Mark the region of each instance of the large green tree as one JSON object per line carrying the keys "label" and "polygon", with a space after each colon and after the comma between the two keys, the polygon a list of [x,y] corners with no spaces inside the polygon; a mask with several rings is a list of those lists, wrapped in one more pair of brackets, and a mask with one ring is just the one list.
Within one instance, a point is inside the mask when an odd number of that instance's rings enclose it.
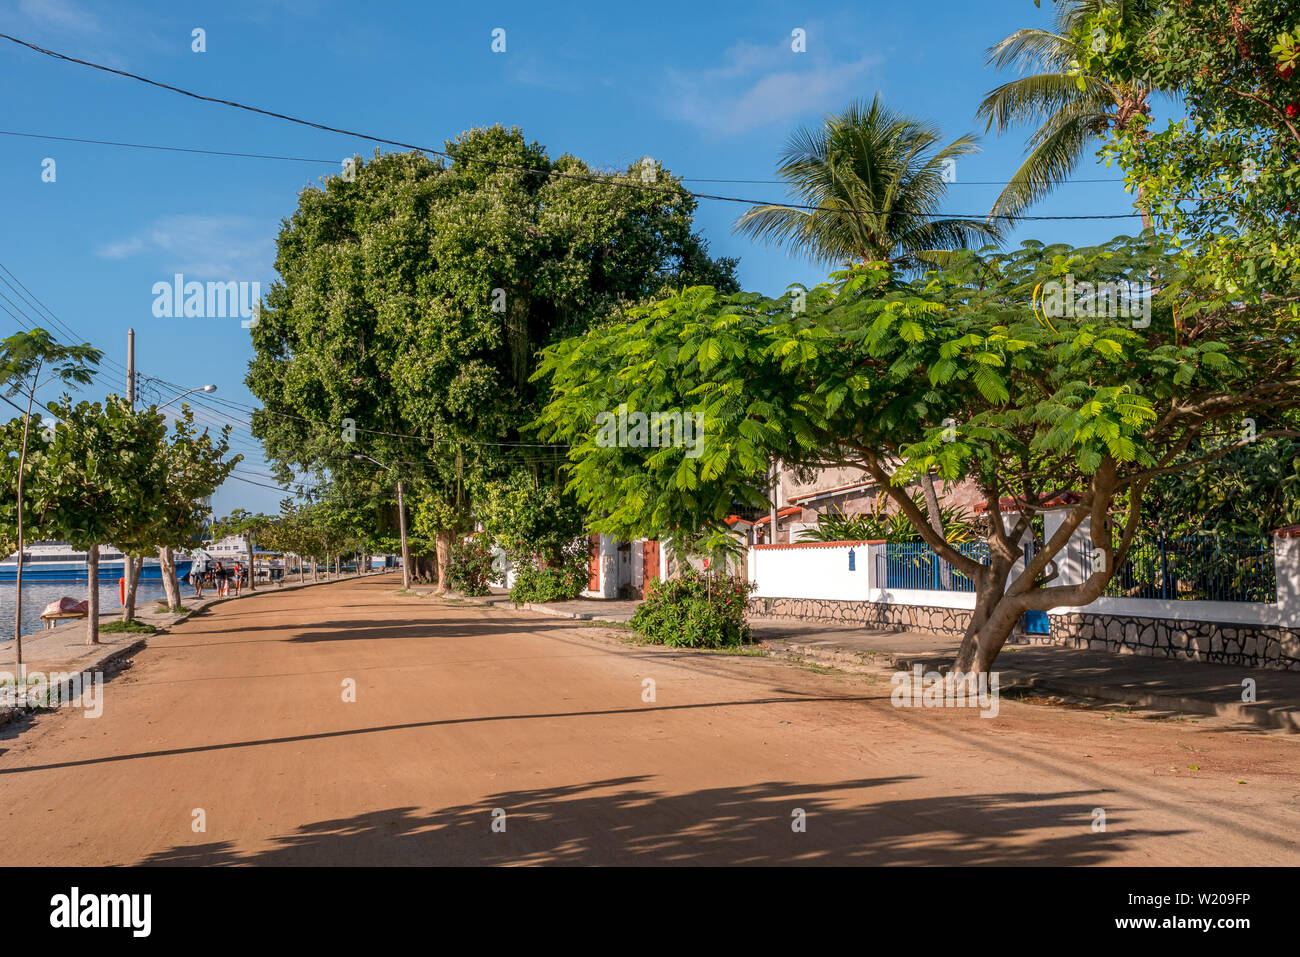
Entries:
{"label": "large green tree", "polygon": [[[797,465],[857,466],[877,478],[926,543],[975,583],[976,606],[955,667],[961,672],[987,671],[1023,612],[1086,604],[1099,596],[1126,555],[1140,524],[1145,492],[1154,479],[1227,454],[1244,441],[1231,442],[1195,460],[1183,454],[1209,430],[1229,431],[1243,419],[1300,404],[1300,324],[1286,309],[1225,304],[1171,262],[1168,248],[1118,240],[1101,247],[1074,249],[1031,242],[1005,254],[960,253],[942,270],[903,285],[884,264],[860,267],[808,292],[805,311],[793,310],[791,296],[723,295],[707,287],[690,288],[548,350],[539,374],[551,383],[552,397],[544,413],[547,437],[571,442],[572,487],[600,530],[624,537],[672,535],[711,525],[719,536],[736,500],[762,505],[767,461],[774,456]],[[988,564],[980,564],[937,535],[906,490],[906,483],[934,468],[948,481],[973,480],[989,509]],[[598,442],[597,415],[618,402],[640,411],[678,411],[702,415],[704,447],[694,458],[681,446],[634,448]],[[1057,532],[1021,567],[1022,545],[1048,501],[1064,490],[1079,493]],[[1095,560],[1084,581],[1054,584],[1060,550],[1085,521]],[[1069,276],[1078,284],[1072,317],[1052,319],[1040,310],[1041,286]],[[1215,336],[1188,341],[1179,336],[1175,316],[1199,301],[1216,320]],[[1134,294],[1099,301],[1097,283],[1137,283]],[[1158,267],[1166,284],[1147,296],[1143,284]]]}
{"label": "large green tree", "polygon": [[[121,397],[111,396],[103,403],[75,402],[68,397],[49,406],[58,423],[43,431],[32,450],[31,508],[34,527],[46,538],[65,540],[88,554],[88,643],[98,641],[98,546],[109,541],[130,557],[141,557],[172,533],[162,528],[170,507],[168,466],[170,455],[164,419],[153,410],[134,410]],[[129,599],[122,620],[130,620],[134,608]]]}
{"label": "large green tree", "polygon": [[189,404],[182,404],[180,413],[173,423],[173,431],[165,446],[167,483],[161,506],[156,513],[156,526],[153,536],[159,559],[159,566],[169,606],[176,608],[181,604],[180,591],[175,572],[174,548],[197,545],[205,529],[207,514],[206,503],[242,458],[240,454],[228,458],[230,426],[224,427],[219,436],[213,437],[207,429],[197,427]]}
{"label": "large green tree", "polygon": [[65,384],[89,384],[102,353],[88,344],[65,345],[58,342],[43,328],[35,327],[28,331],[18,332],[0,341],[0,388],[8,399],[22,395],[26,400],[21,437],[12,447],[17,450],[13,518],[16,549],[15,616],[15,643],[16,665],[22,666],[22,643],[21,639],[24,530],[24,482],[32,413],[36,392],[43,385],[56,380]]}
{"label": "large green tree", "polygon": [[[1176,235],[1186,257],[1212,278],[1227,300],[1297,302],[1300,271],[1300,40],[1300,19],[1293,0],[1198,0],[1194,3],[1148,1],[1139,5],[1142,15],[1115,19],[1094,17],[1080,24],[1078,30],[1099,30],[1109,41],[1087,51],[1083,68],[1116,83],[1146,84],[1176,95],[1183,112],[1155,131],[1151,116],[1137,115],[1112,129],[1106,152],[1124,168],[1129,186],[1150,204],[1158,225]],[[1204,335],[1200,318],[1185,316],[1187,335]]]}
{"label": "large green tree", "polygon": [[283,480],[305,470],[339,484],[374,476],[377,466],[354,455],[368,454],[389,469],[381,494],[391,500],[397,476],[412,490],[413,507],[441,526],[432,530],[438,550],[444,552],[467,504],[463,493],[469,479],[501,475],[520,464],[524,428],[537,412],[538,396],[530,377],[535,350],[675,283],[703,281],[734,289],[733,262],[709,259],[704,243],[690,230],[695,201],[665,169],[646,161],[616,173],[602,173],[568,154],[555,159],[516,129],[491,128],[470,131],[448,144],[449,163],[408,152],[375,157],[348,179],[337,177],[304,192],[279,236],[276,266],[280,276],[252,333],[256,353],[246,382],[265,407],[253,416],[253,428]]}

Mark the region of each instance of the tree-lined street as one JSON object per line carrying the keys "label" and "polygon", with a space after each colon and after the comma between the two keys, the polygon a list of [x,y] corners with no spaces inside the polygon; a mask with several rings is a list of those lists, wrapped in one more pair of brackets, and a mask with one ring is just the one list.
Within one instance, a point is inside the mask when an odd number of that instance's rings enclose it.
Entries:
{"label": "tree-lined street", "polygon": [[[768,658],[682,652],[620,642],[611,629],[519,612],[393,596],[398,576],[388,575],[249,597],[214,607],[152,640],[130,669],[107,682],[103,717],[88,722],[74,709],[44,714],[19,735],[12,725],[0,732],[1,864],[425,864],[515,863],[1296,864],[1300,814],[1295,737],[1228,730],[1214,721],[1159,720],[1003,700],[996,719],[977,712],[891,707],[888,678],[834,673]],[[1093,830],[1097,807],[1105,810],[1105,831]],[[654,702],[643,700],[645,679],[654,680]],[[355,702],[344,701],[347,679],[355,680]],[[796,809],[804,811],[806,831],[794,829]]]}

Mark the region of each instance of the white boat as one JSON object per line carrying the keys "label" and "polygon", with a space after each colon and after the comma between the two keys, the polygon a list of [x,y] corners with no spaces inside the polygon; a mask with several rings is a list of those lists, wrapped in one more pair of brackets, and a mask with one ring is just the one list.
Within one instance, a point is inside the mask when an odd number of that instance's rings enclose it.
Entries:
{"label": "white boat", "polygon": [[[39,541],[26,544],[23,554],[23,581],[88,581],[87,552],[73,549],[67,542]],[[110,581],[123,576],[125,568],[125,555],[113,546],[101,545],[99,549],[99,564],[98,573],[100,581]],[[160,581],[162,576],[158,558],[145,557],[141,573],[140,581]],[[14,582],[17,575],[17,552],[0,562],[0,582]],[[176,573],[181,582],[187,577],[193,560],[189,553],[183,550],[176,550]]]}

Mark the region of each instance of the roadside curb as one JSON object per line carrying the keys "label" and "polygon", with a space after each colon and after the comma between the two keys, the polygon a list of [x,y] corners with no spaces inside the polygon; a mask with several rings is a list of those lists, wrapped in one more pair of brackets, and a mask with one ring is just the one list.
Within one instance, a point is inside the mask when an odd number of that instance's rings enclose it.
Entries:
{"label": "roadside curb", "polygon": [[525,603],[515,603],[510,601],[502,596],[461,596],[461,600],[487,607],[507,606],[549,616],[582,621],[591,621],[623,626],[628,626],[628,621],[585,613],[566,611],[549,607],[543,604]]}
{"label": "roadside curb", "polygon": [[[44,687],[44,694],[48,696],[57,689],[57,697],[60,701],[73,698],[74,684],[82,675],[89,673],[106,672],[112,664],[129,657],[146,648],[148,644],[148,636],[142,636],[129,644],[109,649],[99,656],[81,664],[71,671],[43,671],[47,677],[52,674],[67,675],[55,686],[51,686],[47,680]],[[0,726],[7,724],[26,712],[26,707],[6,706],[0,713]]]}
{"label": "roadside curb", "polygon": [[[1244,703],[1212,701],[1197,697],[1152,693],[1124,687],[1115,687],[1042,675],[1017,669],[1000,670],[1003,689],[1025,689],[1081,697],[1148,708],[1215,716],[1292,733],[1300,733],[1300,709],[1252,707]],[[910,671],[917,664],[937,670],[938,662],[934,656],[880,652],[872,654],[788,642],[779,648],[769,648],[774,654],[817,660],[857,673],[879,672],[881,664],[899,671]]]}

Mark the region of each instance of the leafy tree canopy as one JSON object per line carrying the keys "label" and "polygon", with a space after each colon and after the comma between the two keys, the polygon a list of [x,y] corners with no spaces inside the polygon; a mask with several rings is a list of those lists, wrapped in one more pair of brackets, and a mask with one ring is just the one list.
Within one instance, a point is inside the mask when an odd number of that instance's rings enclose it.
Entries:
{"label": "leafy tree canopy", "polygon": [[[667,171],[652,162],[607,175],[568,155],[554,159],[518,130],[496,127],[469,131],[447,145],[450,163],[411,153],[382,155],[359,167],[352,182],[337,176],[300,194],[298,207],[280,231],[276,264],[280,277],[252,334],[256,353],[246,382],[265,407],[254,415],[254,429],[284,481],[303,469],[342,480],[352,473],[372,476],[376,466],[352,458],[362,451],[424,487],[416,502],[438,503],[435,523],[450,528],[467,476],[497,474],[519,462],[522,453],[509,444],[536,412],[537,395],[528,380],[535,350],[674,283],[707,282],[734,289],[733,261],[709,259],[704,242],[690,230],[695,201]],[[580,174],[639,188],[623,188],[571,177]]]}
{"label": "leafy tree canopy", "polygon": [[[1285,309],[1227,302],[1169,261],[1168,247],[1119,238],[1103,246],[1077,249],[1029,242],[1006,254],[958,253],[946,268],[904,284],[882,263],[843,272],[807,294],[806,303],[693,287],[632,312],[630,322],[611,323],[547,349],[538,376],[550,380],[553,395],[540,420],[546,437],[573,443],[571,487],[600,529],[622,537],[673,535],[719,524],[738,500],[762,507],[767,461],[862,467],[882,482],[921,536],[978,585],[977,606],[964,655],[979,655],[965,666],[987,667],[1023,610],[1085,604],[1099,595],[1137,531],[1143,493],[1155,476],[1193,466],[1182,454],[1209,429],[1300,403],[1298,321]],[[933,531],[901,485],[932,468],[948,481],[974,480],[989,506],[991,566],[982,566],[951,548]],[[598,442],[595,417],[623,402],[633,411],[697,413],[705,436],[702,455],[678,446],[638,447]],[[1059,532],[1010,585],[1003,586],[1042,503],[1064,489],[1081,495]],[[1101,561],[1083,584],[1049,585],[1052,559],[1086,517]],[[1044,311],[1047,284],[1060,282],[1070,313],[1053,318]],[[1013,527],[1000,520],[1004,495],[1025,503]],[[1112,508],[1125,507],[1122,534],[1111,526]],[[1159,269],[1160,286],[1144,287]],[[1202,459],[1227,454],[1232,443]]]}

